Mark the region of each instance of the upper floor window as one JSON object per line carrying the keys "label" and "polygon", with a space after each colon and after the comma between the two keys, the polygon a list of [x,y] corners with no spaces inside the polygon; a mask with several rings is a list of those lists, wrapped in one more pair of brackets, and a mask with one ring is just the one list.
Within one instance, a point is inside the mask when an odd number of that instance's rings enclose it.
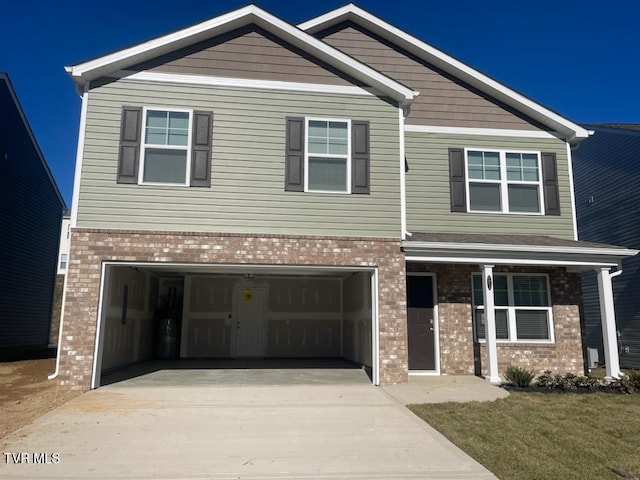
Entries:
{"label": "upper floor window", "polygon": [[370,184],[371,157],[370,150],[370,122],[365,120],[302,117],[285,117],[285,191],[297,192],[356,194],[371,194]]}
{"label": "upper floor window", "polygon": [[122,110],[118,158],[117,179],[118,184],[141,184],[155,186],[178,186],[211,187],[214,112],[209,111],[133,106],[125,105]]}
{"label": "upper floor window", "polygon": [[560,191],[562,185],[559,180],[556,156],[556,152],[539,152],[502,149],[498,150],[470,148],[449,148],[449,179],[451,212],[494,213],[561,216],[560,201]]}
{"label": "upper floor window", "polygon": [[306,191],[350,193],[350,156],[349,152],[350,136],[350,122],[346,120],[331,120],[307,119],[306,178]]}
{"label": "upper floor window", "polygon": [[[493,274],[493,289],[495,309],[496,339],[504,341],[553,341],[552,332],[552,313],[547,276],[539,274]],[[485,336],[484,298],[482,284],[482,276],[475,273],[472,277],[475,333],[477,339],[484,340]]]}
{"label": "upper floor window", "polygon": [[468,210],[472,212],[496,212],[541,214],[543,210],[540,157],[539,152],[522,152],[475,150],[467,149],[466,154],[468,202]]}
{"label": "upper floor window", "polygon": [[144,130],[141,153],[140,183],[182,185],[187,185],[189,176],[190,159],[191,119],[191,111],[156,110],[144,109]]}

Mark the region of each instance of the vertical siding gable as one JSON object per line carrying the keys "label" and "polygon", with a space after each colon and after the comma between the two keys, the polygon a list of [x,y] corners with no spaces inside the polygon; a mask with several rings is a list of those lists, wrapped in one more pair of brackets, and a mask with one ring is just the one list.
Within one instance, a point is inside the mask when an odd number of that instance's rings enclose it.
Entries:
{"label": "vertical siding gable", "polygon": [[64,206],[46,168],[42,163],[36,147],[33,143],[5,82],[0,79],[0,160],[2,167],[0,186],[2,207],[0,215],[2,230],[0,245],[3,255],[2,272],[0,276],[0,348],[35,346],[47,346],[49,337],[49,330],[57,261],[60,226]]}
{"label": "vertical siding gable", "polygon": [[410,116],[405,120],[408,125],[425,125],[459,127],[517,129],[528,130],[546,130],[543,126],[496,100],[396,46],[351,21],[347,21],[316,34],[318,38],[402,83],[421,93],[412,104]]}
{"label": "vertical siding gable", "polygon": [[271,80],[338,85],[360,85],[362,84],[308,54],[254,25],[250,25],[179,50],[150,61],[128,68],[135,71],[144,70],[167,73],[190,74],[239,78]]}

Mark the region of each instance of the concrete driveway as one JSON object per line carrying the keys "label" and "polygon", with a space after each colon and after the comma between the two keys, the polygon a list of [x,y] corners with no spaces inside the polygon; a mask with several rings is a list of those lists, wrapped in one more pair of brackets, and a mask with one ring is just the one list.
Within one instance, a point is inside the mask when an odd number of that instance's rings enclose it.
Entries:
{"label": "concrete driveway", "polygon": [[[496,479],[493,475],[414,415],[384,389],[372,386],[363,371],[335,371],[333,382],[328,383],[325,376],[287,370],[264,381],[270,372],[224,372],[228,379],[213,384],[205,379],[216,372],[180,370],[158,372],[107,386],[78,397],[4,439],[0,461],[0,478],[72,478],[95,479],[139,478],[232,479],[448,479]],[[34,463],[34,453],[37,460],[49,463]],[[17,453],[23,462],[15,462]]]}

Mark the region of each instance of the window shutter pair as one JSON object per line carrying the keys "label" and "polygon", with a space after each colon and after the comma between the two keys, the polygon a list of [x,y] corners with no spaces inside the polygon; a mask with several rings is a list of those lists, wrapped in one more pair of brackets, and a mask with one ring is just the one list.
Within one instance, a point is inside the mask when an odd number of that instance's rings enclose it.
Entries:
{"label": "window shutter pair", "polygon": [[[449,148],[449,155],[450,198],[451,212],[467,212],[466,197],[466,176],[464,156],[464,150],[457,148]],[[560,216],[559,192],[558,188],[556,154],[554,153],[542,153],[541,156],[543,182],[542,183],[545,206],[545,215]]]}
{"label": "window shutter pair", "polygon": [[[142,107],[123,106],[122,113],[118,166],[117,183],[130,184],[137,184],[138,180],[141,139],[143,133],[142,118]],[[191,158],[191,170],[190,187],[211,187],[211,179],[212,138],[213,122],[213,112],[193,111]]]}
{"label": "window shutter pair", "polygon": [[[285,157],[285,190],[303,192],[304,188],[304,171],[305,119],[301,117],[286,117]],[[370,194],[370,123],[366,121],[351,121],[351,128],[352,141],[351,146],[351,194]]]}

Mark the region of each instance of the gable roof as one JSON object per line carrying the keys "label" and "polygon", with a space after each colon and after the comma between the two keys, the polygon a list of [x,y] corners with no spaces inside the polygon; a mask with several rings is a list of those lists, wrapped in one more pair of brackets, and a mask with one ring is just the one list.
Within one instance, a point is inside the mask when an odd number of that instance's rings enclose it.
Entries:
{"label": "gable roof", "polygon": [[361,81],[404,106],[408,105],[419,93],[360,62],[307,33],[254,5],[244,7],[185,28],[82,63],[65,68],[79,87],[83,87],[87,82],[179,49],[251,24],[255,24],[263,29],[355,79]]}
{"label": "gable roof", "polygon": [[405,32],[351,3],[302,23],[297,26],[306,32],[313,34],[346,21],[351,21],[400,47],[410,53],[442,70],[533,119],[566,137],[568,141],[578,142],[590,135],[588,130],[532,100],[499,82],[465,64],[440,50]]}
{"label": "gable roof", "polygon": [[[55,180],[41,150],[20,103],[14,88],[7,73],[0,72],[0,97],[4,97],[14,104],[14,106],[22,122],[22,127],[26,133],[41,164],[49,180],[60,203],[62,210],[66,205]],[[0,104],[3,104],[2,99],[0,99]],[[8,130],[5,133],[11,134]]]}

